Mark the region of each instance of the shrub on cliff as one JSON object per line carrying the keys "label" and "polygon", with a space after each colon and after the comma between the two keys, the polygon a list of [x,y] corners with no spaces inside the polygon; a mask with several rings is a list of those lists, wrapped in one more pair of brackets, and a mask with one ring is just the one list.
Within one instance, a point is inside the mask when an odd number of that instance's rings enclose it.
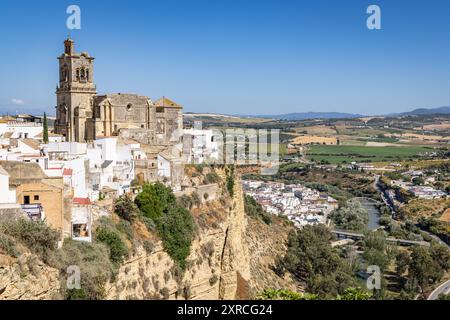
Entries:
{"label": "shrub on cliff", "polygon": [[166,214],[164,214],[157,224],[158,233],[162,240],[165,251],[179,264],[182,269],[185,269],[186,265],[186,259],[190,252],[190,246],[195,234],[194,223],[193,219],[189,211],[179,206],[171,207]]}
{"label": "shrub on cliff", "polygon": [[169,207],[175,205],[176,199],[171,189],[165,186],[161,182],[157,182],[152,184],[146,184],[144,185],[141,193],[139,193],[135,200],[135,202],[141,213],[145,216],[154,220],[155,222],[161,218],[163,214],[167,212]]}
{"label": "shrub on cliff", "polygon": [[15,240],[11,237],[7,235],[0,233],[0,252],[8,255],[12,257],[17,257],[21,254],[17,247],[16,244]]}
{"label": "shrub on cliff", "polygon": [[144,221],[148,229],[153,229],[153,223],[158,234],[162,241],[164,249],[171,257],[175,261],[179,264],[182,269],[186,269],[186,259],[190,252],[190,246],[195,234],[195,224],[191,214],[185,207],[190,207],[197,203],[194,193],[190,198],[184,197],[177,202],[174,194],[171,189],[158,182],[153,184],[146,184],[143,188],[142,192],[136,197],[135,202],[144,218]]}
{"label": "shrub on cliff", "polygon": [[3,222],[0,226],[0,233],[3,233],[15,239],[21,243],[33,253],[37,255],[46,262],[50,261],[52,253],[56,250],[59,237],[59,233],[51,228],[44,221],[38,221],[38,222],[23,218],[18,220]]}
{"label": "shrub on cliff", "polygon": [[119,232],[109,227],[104,225],[100,225],[96,231],[96,241],[104,243],[109,249],[110,253],[110,260],[115,264],[119,264],[122,262],[124,257],[128,255],[128,249],[125,244]]}
{"label": "shrub on cliff", "polygon": [[258,295],[257,299],[262,300],[318,300],[318,296],[313,294],[300,293],[288,290],[278,289],[267,289],[262,292],[262,293]]}
{"label": "shrub on cliff", "polygon": [[[60,263],[60,267],[62,276],[63,292],[64,297],[69,300],[97,300],[105,298],[105,284],[112,276],[114,272],[114,266],[110,260],[108,248],[104,243],[92,243],[82,242],[66,239],[62,247],[58,252],[58,259]],[[70,266],[78,266],[80,269],[80,289],[69,289],[65,287],[67,274],[67,268]]]}
{"label": "shrub on cliff", "polygon": [[114,201],[114,212],[121,218],[130,222],[134,221],[138,216],[139,214],[139,209],[135,203],[133,201],[130,196],[126,195],[123,195]]}
{"label": "shrub on cliff", "polygon": [[262,219],[263,222],[267,224],[271,224],[272,222],[272,216],[264,210],[262,206],[252,197],[248,195],[246,195],[244,199],[244,205],[245,213],[249,216],[258,219]]}
{"label": "shrub on cliff", "polygon": [[204,183],[206,184],[210,184],[217,183],[221,180],[220,179],[219,175],[215,172],[209,172],[211,173],[207,173],[204,179]]}
{"label": "shrub on cliff", "polygon": [[235,184],[234,178],[235,180],[234,173],[234,166],[229,166],[231,167],[226,167],[225,171],[226,175],[226,186],[229,194],[232,198],[234,195],[234,182]]}

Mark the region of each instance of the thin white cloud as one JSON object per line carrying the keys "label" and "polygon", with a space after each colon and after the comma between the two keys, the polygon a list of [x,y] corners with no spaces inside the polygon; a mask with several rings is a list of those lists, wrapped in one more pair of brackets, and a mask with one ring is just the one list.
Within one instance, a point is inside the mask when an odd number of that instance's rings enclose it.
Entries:
{"label": "thin white cloud", "polygon": [[25,104],[25,101],[23,99],[13,98],[12,97],[11,101],[14,105],[18,105],[21,106]]}

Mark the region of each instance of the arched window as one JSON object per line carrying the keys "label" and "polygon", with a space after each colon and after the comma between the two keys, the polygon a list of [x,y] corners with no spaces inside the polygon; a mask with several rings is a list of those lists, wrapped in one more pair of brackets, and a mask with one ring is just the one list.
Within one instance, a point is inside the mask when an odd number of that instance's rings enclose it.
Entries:
{"label": "arched window", "polygon": [[60,104],[59,112],[60,110],[60,115],[59,120],[64,123],[67,121],[67,112],[66,112],[67,110],[65,105],[63,103],[61,106]]}
{"label": "arched window", "polygon": [[66,64],[61,68],[61,81],[68,81],[68,68]]}
{"label": "arched window", "polygon": [[85,80],[85,72],[84,68],[81,68],[80,73],[80,78],[81,80]]}
{"label": "arched window", "polygon": [[76,80],[79,81],[80,79],[80,70],[78,69],[76,69]]}
{"label": "arched window", "polygon": [[86,69],[86,80],[89,81],[89,69]]}

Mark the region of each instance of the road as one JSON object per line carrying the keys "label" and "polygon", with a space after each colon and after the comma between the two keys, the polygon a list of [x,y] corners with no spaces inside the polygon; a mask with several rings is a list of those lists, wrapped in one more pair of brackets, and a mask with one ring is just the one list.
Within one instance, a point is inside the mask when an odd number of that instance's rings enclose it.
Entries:
{"label": "road", "polygon": [[[374,186],[380,193],[384,203],[390,208],[392,213],[392,217],[395,218],[396,212],[394,207],[393,206],[386,198],[383,191],[381,189],[378,183],[380,178],[379,174],[375,176]],[[442,245],[447,246],[450,250],[450,244],[448,244],[441,239],[437,236],[425,230],[421,229],[420,230],[429,236],[438,243]],[[402,222],[398,221],[396,222],[400,223]]]}
{"label": "road", "polygon": [[[387,236],[386,241],[393,243],[401,244],[406,245],[413,245],[430,246],[430,243],[423,241],[417,241],[402,239],[397,239],[392,237],[388,237]],[[362,239],[366,236],[365,235],[360,233],[348,231],[338,230],[332,230],[332,232],[339,236],[342,236],[350,238],[359,239],[357,240]]]}
{"label": "road", "polygon": [[437,288],[428,296],[427,300],[436,300],[438,299],[440,294],[450,294],[450,280],[448,280]]}
{"label": "road", "polygon": [[421,229],[421,231],[429,236],[438,243],[442,245],[447,246],[450,250],[450,244],[448,244],[441,239],[437,236],[425,230]]}

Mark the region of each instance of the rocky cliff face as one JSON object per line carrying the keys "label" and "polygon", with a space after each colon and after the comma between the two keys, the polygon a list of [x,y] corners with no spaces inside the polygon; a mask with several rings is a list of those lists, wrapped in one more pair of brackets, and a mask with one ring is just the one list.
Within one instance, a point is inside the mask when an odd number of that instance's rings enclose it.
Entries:
{"label": "rocky cliff face", "polygon": [[[163,250],[161,243],[158,243],[150,254],[141,248],[137,250],[136,254],[121,267],[114,283],[107,284],[107,299],[134,299],[157,298],[184,299],[235,299],[240,284],[250,280],[250,258],[245,241],[245,236],[247,221],[245,216],[241,185],[238,179],[235,184],[235,196],[231,199],[231,203],[223,204],[218,203],[206,205],[195,213],[197,220],[204,218],[208,219],[204,228],[200,227],[199,234],[193,242],[191,248],[191,253],[187,260],[187,270],[182,274],[176,267],[173,261]],[[199,212],[203,210],[203,215]]]}
{"label": "rocky cliff face", "polygon": [[[181,272],[170,257],[163,249],[161,242],[157,242],[152,250],[138,247],[130,258],[122,264],[113,282],[107,283],[105,287],[106,299],[243,299],[254,298],[256,294],[267,288],[296,288],[293,279],[280,279],[272,270],[276,257],[285,251],[284,245],[289,228],[278,222],[269,226],[257,220],[248,219],[244,210],[244,199],[240,179],[236,176],[233,199],[225,196],[217,200],[206,203],[192,212],[199,226],[198,234],[192,244],[185,272]],[[32,255],[21,255],[20,260],[0,261],[0,299],[48,299],[59,298],[60,281],[58,271],[38,261],[27,263]],[[225,172],[219,172],[220,177],[225,181]]]}
{"label": "rocky cliff face", "polygon": [[58,298],[60,289],[59,271],[46,265],[31,254],[23,254],[17,259],[4,255],[0,254],[0,300],[32,300],[30,299],[46,300]]}

